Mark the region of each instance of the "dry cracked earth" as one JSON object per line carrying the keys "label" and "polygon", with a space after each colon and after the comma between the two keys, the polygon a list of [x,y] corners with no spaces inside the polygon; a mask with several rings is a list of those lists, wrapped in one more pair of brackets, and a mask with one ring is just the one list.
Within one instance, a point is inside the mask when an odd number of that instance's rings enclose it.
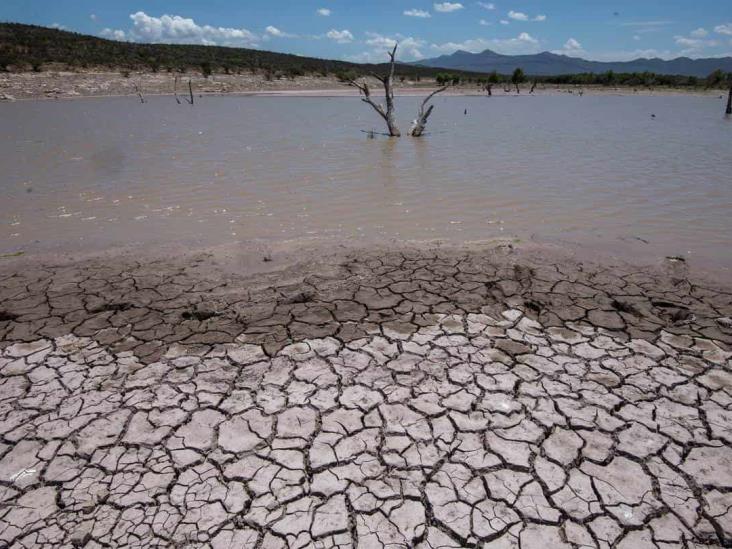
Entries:
{"label": "dry cracked earth", "polygon": [[664,271],[598,266],[511,253],[403,250],[355,254],[333,265],[244,278],[218,271],[211,257],[174,261],[93,260],[50,267],[19,263],[0,272],[0,547],[204,547],[208,548],[281,547],[701,548],[732,547],[732,292],[690,279],[683,261],[670,259]]}

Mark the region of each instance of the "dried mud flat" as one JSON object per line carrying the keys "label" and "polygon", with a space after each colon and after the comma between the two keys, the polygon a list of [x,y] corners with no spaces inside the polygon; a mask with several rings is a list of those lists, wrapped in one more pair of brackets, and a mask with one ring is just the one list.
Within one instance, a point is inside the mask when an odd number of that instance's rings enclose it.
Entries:
{"label": "dried mud flat", "polygon": [[596,547],[649,548],[732,546],[732,292],[690,277],[683,261],[673,260],[657,270],[580,263],[539,253],[515,252],[504,246],[496,250],[396,249],[353,252],[267,274],[240,277],[209,254],[157,261],[129,256],[51,264],[12,259],[0,272],[0,544],[12,547],[497,547]]}

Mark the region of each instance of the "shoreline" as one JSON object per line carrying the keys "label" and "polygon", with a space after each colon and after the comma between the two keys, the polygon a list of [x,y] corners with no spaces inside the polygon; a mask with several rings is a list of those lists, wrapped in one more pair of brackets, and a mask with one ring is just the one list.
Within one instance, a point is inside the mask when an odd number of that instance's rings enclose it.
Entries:
{"label": "shoreline", "polygon": [[[137,95],[136,85],[141,88],[145,96],[173,96],[174,76],[169,74],[151,73],[132,74],[128,78],[117,72],[76,72],[50,71],[41,73],[0,73],[0,102],[51,99],[70,99],[100,97],[128,97]],[[195,95],[211,96],[322,97],[359,97],[358,91],[332,77],[300,77],[290,80],[266,80],[260,76],[246,75],[214,75],[208,78],[197,75],[182,75],[180,97],[185,95],[184,82],[189,79],[193,81]],[[642,88],[544,84],[537,87],[533,96],[564,94],[581,90],[588,95],[650,96],[687,95],[710,97],[719,96],[724,90],[669,88],[640,89]],[[423,96],[437,89],[436,84],[426,80],[421,82],[396,83],[395,91],[396,96]],[[444,96],[488,96],[475,85],[460,85],[446,91]],[[528,82],[518,96],[513,89],[506,93],[501,85],[494,85],[493,97],[529,97]]]}
{"label": "shoreline", "polygon": [[[725,264],[683,253],[675,253],[636,239],[619,239],[615,241],[572,240],[564,238],[531,236],[527,238],[507,234],[501,236],[473,239],[438,237],[425,239],[327,236],[307,236],[292,238],[257,238],[245,240],[214,241],[196,238],[186,239],[133,241],[125,244],[90,240],[83,243],[63,243],[52,246],[9,246],[0,250],[0,273],[8,265],[54,265],[67,266],[88,261],[123,260],[128,257],[142,257],[152,261],[184,259],[199,255],[208,255],[216,258],[231,269],[246,276],[264,274],[297,264],[310,262],[317,258],[330,258],[335,261],[339,256],[408,250],[433,250],[468,253],[502,250],[520,254],[526,253],[553,258],[558,262],[588,263],[611,269],[663,271],[672,263],[677,263],[688,276],[703,282],[732,290],[732,269]],[[274,262],[262,261],[263,257],[275,258]]]}
{"label": "shoreline", "polygon": [[[338,296],[345,286],[364,284],[362,275],[372,278],[377,287],[382,274],[377,265],[386,258],[400,257],[429,262],[431,258],[489,266],[502,272],[511,283],[514,292],[525,293],[521,279],[533,271],[547,271],[545,276],[574,285],[601,288],[605,281],[641,278],[653,282],[640,293],[616,284],[616,295],[609,298],[634,300],[644,294],[657,296],[643,298],[650,304],[653,300],[670,301],[675,312],[686,310],[690,302],[703,298],[698,292],[713,294],[719,316],[732,316],[732,280],[701,271],[680,258],[669,257],[651,264],[633,264],[617,258],[583,255],[566,247],[534,244],[515,244],[508,240],[477,241],[458,244],[441,241],[392,241],[386,245],[298,240],[273,243],[255,242],[197,248],[185,246],[157,248],[129,246],[98,253],[56,254],[55,253],[0,258],[0,308],[5,316],[21,314],[11,304],[19,298],[9,288],[25,287],[30,300],[38,282],[54,285],[54,277],[64,281],[72,272],[74,280],[85,271],[84,277],[98,281],[94,286],[116,286],[125,272],[140,271],[159,280],[150,289],[179,273],[191,273],[192,284],[205,286],[196,294],[213,299],[236,302],[253,292],[307,284],[312,277],[328,280],[327,285],[318,290]],[[527,302],[537,298],[545,309],[536,312],[539,319],[552,317],[570,301],[576,299],[576,290],[549,290],[544,281],[540,283],[542,298],[533,297],[533,290],[520,299]],[[55,336],[84,324],[97,316],[93,307],[86,306],[84,313],[74,315],[73,321],[66,320],[51,331]],[[17,339],[10,330],[0,334],[0,348]],[[631,312],[623,325],[631,326],[646,315]],[[94,289],[94,300],[116,300]],[[28,327],[38,324],[38,312],[29,316]],[[716,334],[732,347],[732,331],[728,336]],[[232,342],[241,334],[232,334],[223,338]],[[362,265],[355,271],[343,267],[350,264]],[[437,283],[439,276],[429,275],[430,283]],[[32,328],[27,334],[35,337],[37,328]],[[662,306],[654,314],[668,313]],[[132,293],[145,292],[142,287],[137,287]],[[510,292],[504,306],[511,306]],[[482,279],[484,275],[477,270],[474,275]],[[593,300],[594,291],[585,297]],[[688,322],[680,322],[678,327],[683,328]]]}

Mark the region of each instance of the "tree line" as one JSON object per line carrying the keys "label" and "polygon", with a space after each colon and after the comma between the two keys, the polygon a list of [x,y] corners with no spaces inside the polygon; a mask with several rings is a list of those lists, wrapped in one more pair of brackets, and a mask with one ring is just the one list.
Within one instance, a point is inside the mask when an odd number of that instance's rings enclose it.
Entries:
{"label": "tree line", "polygon": [[562,75],[527,76],[521,68],[517,67],[512,74],[500,74],[495,71],[485,75],[473,76],[466,76],[453,73],[441,72],[436,75],[437,84],[449,84],[453,85],[474,83],[480,85],[520,84],[529,81],[545,84],[585,86],[621,86],[644,87],[694,87],[723,88],[732,84],[732,74],[717,69],[705,78],[699,78],[695,76],[673,75],[658,74],[649,72],[637,73],[616,73],[612,71],[601,73],[586,73]]}

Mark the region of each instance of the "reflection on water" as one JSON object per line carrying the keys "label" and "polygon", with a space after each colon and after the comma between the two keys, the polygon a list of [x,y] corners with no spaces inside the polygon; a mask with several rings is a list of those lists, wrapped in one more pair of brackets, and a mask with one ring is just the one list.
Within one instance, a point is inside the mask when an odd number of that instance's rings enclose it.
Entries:
{"label": "reflection on water", "polygon": [[[706,97],[445,97],[437,99],[429,136],[422,139],[369,139],[361,130],[381,130],[379,118],[356,98],[296,98],[208,97],[191,106],[177,105],[171,97],[153,97],[144,105],[129,97],[55,102],[22,102],[0,105],[0,192],[0,249],[75,248],[134,242],[188,240],[211,244],[234,240],[315,236],[477,239],[503,237],[558,239],[642,250],[646,240],[654,252],[690,254],[713,264],[732,267],[732,180],[732,122],[723,118],[720,100]],[[420,98],[398,98],[402,129],[406,131]]]}

